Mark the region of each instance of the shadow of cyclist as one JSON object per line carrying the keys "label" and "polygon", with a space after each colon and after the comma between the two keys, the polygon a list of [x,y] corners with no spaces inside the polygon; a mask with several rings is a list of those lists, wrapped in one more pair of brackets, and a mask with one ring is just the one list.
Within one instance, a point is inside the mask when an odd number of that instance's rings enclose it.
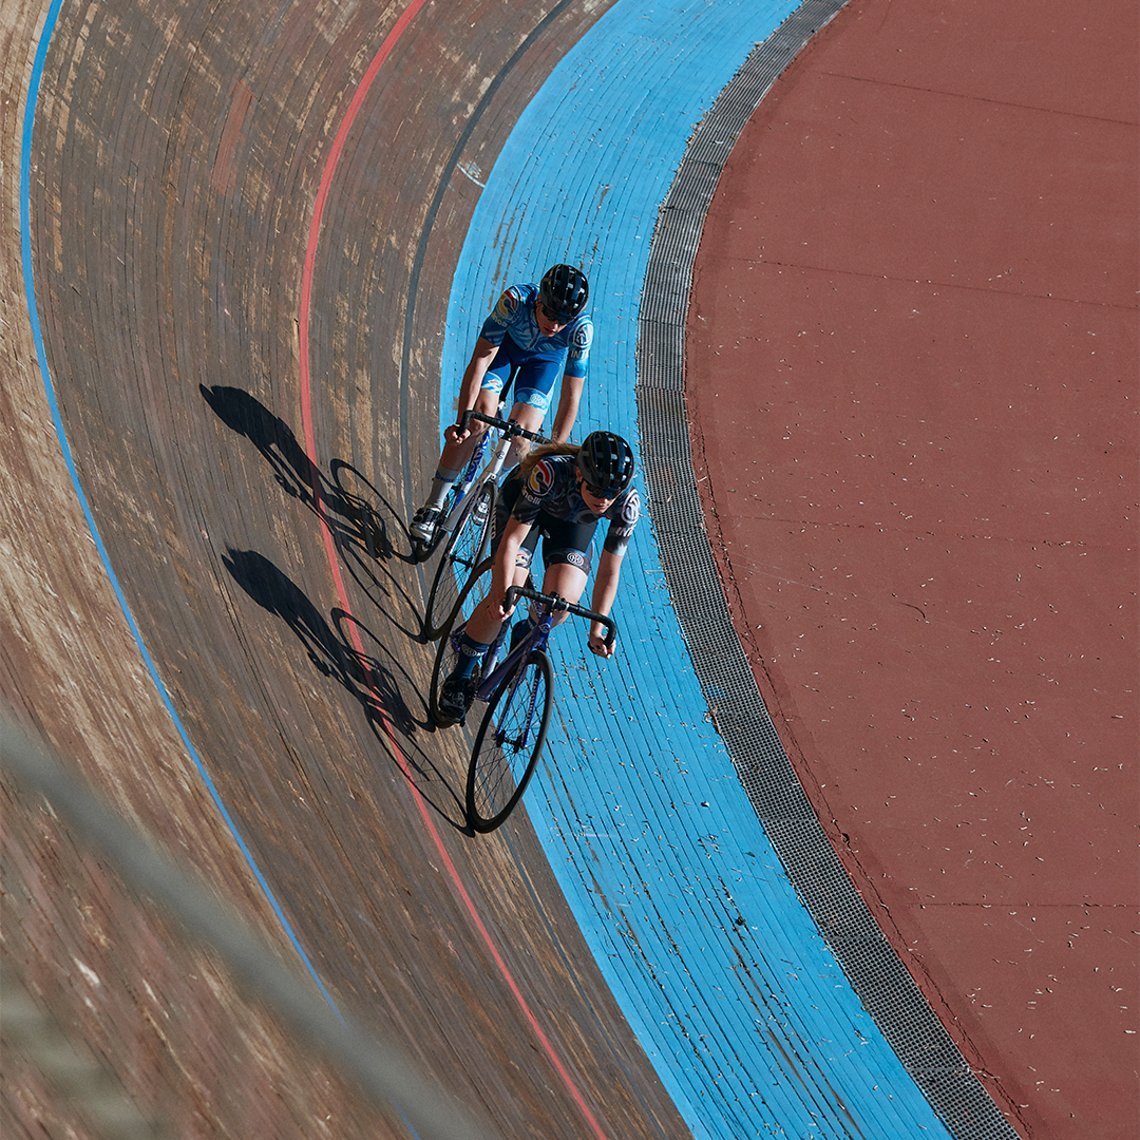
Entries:
{"label": "shadow of cyclist", "polygon": [[208,387],[199,385],[200,393],[217,416],[232,430],[247,437],[260,451],[273,469],[276,480],[286,493],[311,504],[323,481],[323,475],[305,452],[289,427],[257,400],[241,388],[219,385]]}
{"label": "shadow of cyclist", "polygon": [[377,507],[360,495],[349,491],[344,484],[345,473],[355,474],[370,494],[394,519],[398,518],[376,489],[347,463],[335,459],[331,465],[333,478],[329,479],[306,452],[290,427],[249,393],[237,387],[221,385],[209,387],[200,384],[199,390],[205,401],[224,424],[253,443],[272,468],[275,480],[288,495],[299,499],[314,510],[323,506],[327,524],[335,531],[339,542],[356,542],[375,559],[388,559],[394,556],[410,561],[410,555],[397,554],[389,537],[387,523]]}
{"label": "shadow of cyclist", "polygon": [[[271,561],[255,551],[228,549],[222,563],[242,590],[263,609],[283,620],[302,644],[311,663],[323,675],[342,685],[360,704],[371,732],[390,754],[396,746],[416,772],[416,788],[442,819],[461,830],[467,826],[460,800],[450,780],[418,743],[417,736],[428,724],[415,718],[402,697],[402,683],[416,689],[413,681],[375,635],[357,619],[339,608],[331,612],[332,625],[300,588]],[[347,624],[354,624],[359,636],[367,635],[369,643],[385,654],[403,677],[399,684],[393,669],[375,657],[357,650],[346,632]],[[428,784],[435,784],[445,792],[452,805],[436,802],[429,793]]]}
{"label": "shadow of cyclist", "polygon": [[[286,494],[304,503],[329,531],[354,580],[401,633],[414,638],[419,631],[418,604],[395,576],[385,570],[383,578],[376,571],[393,559],[412,564],[410,537],[402,520],[375,486],[352,465],[335,458],[330,465],[330,476],[326,476],[301,445],[290,427],[249,393],[235,386],[200,386],[200,393],[210,408],[227,427],[250,440],[271,467],[275,480]],[[396,551],[392,541],[390,519],[407,544],[407,550]],[[393,614],[404,610],[411,616],[399,621]]]}
{"label": "shadow of cyclist", "polygon": [[[376,572],[377,563],[384,564],[393,554],[386,527],[376,534],[370,534],[362,528],[358,541],[342,542],[335,529],[332,533],[346,568],[359,587],[374,605],[385,614],[400,633],[413,638],[418,635],[419,605],[396,576],[385,569],[383,580]],[[343,502],[364,502],[361,492],[372,500],[383,504],[388,513],[394,515],[390,506],[375,486],[353,466],[339,460],[333,460],[330,466],[331,475]],[[393,616],[397,610],[412,615],[411,624],[415,629]],[[365,553],[371,553],[374,544],[388,550],[388,555],[365,557]],[[402,562],[414,563],[410,556],[397,555]],[[398,525],[406,536],[406,530],[401,520]],[[371,517],[378,520],[378,515],[373,511]]]}

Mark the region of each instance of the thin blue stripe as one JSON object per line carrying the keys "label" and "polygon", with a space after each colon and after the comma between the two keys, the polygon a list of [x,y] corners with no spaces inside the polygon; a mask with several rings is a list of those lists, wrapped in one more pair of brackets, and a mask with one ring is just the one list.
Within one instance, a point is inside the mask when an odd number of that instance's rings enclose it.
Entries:
{"label": "thin blue stripe", "polygon": [[44,66],[63,0],[53,0],[46,16],[30,76],[22,130],[20,169],[20,221],[22,266],[27,308],[41,374],[54,426],[71,481],[105,570],[131,634],[137,644],[146,667],[179,735],[236,844],[296,952],[324,998],[343,1021],[343,1016],[303,948],[221,798],[210,775],[196,750],[148,651],[111,563],[80,480],[65,430],[48,364],[35,292],[30,217],[31,158],[35,117]]}
{"label": "thin blue stripe", "polygon": [[[622,630],[618,658],[602,666],[582,655],[580,630],[559,635],[558,715],[551,729],[551,758],[528,793],[528,807],[548,857],[600,968],[690,1128],[697,1136],[946,1136],[946,1131],[859,1001],[783,872],[712,723],[672,609],[651,525],[642,526],[630,550],[615,613]],[[695,126],[751,50],[799,5],[793,0],[619,0],[567,54],[523,112],[488,178],[463,247],[449,304],[441,383],[441,407],[450,408],[478,326],[500,288],[514,280],[533,280],[552,261],[574,261],[589,272],[597,337],[575,436],[601,426],[620,431],[639,445],[635,393],[638,309],[656,217]]]}

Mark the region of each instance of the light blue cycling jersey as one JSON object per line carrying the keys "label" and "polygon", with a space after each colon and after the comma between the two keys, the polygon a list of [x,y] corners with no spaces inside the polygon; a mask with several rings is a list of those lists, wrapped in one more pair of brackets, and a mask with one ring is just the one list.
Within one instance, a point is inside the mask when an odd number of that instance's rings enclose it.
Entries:
{"label": "light blue cycling jersey", "polygon": [[549,407],[554,388],[562,374],[585,380],[588,368],[589,351],[593,336],[593,324],[588,315],[581,314],[552,336],[544,336],[538,326],[535,309],[540,287],[534,283],[512,285],[503,292],[481,329],[480,337],[498,348],[481,385],[482,390],[502,393],[511,375],[515,374],[515,401],[529,405],[544,415]]}

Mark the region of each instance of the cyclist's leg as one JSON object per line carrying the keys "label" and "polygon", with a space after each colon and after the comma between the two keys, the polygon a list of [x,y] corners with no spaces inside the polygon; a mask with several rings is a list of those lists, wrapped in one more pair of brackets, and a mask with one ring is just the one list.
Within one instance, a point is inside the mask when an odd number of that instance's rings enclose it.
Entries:
{"label": "cyclist's leg", "polygon": [[[501,621],[498,608],[501,598],[494,598],[489,595],[476,608],[468,621],[465,633],[477,644],[482,644],[484,650],[495,640],[501,629]],[[528,548],[533,539],[537,541],[537,533],[533,530],[526,543],[520,550],[518,555],[512,584],[521,586],[525,584],[528,578],[533,550]]]}
{"label": "cyclist's leg", "polygon": [[[462,720],[473,703],[486,653],[498,636],[502,625],[499,615],[499,599],[488,596],[474,610],[455,642],[457,651],[455,665],[440,687],[440,708],[446,721]],[[525,584],[529,571],[529,563],[532,552],[525,549],[520,550],[513,584]]]}
{"label": "cyclist's leg", "polygon": [[[520,366],[515,382],[515,401],[510,416],[528,431],[539,432],[549,408],[553,390],[562,370],[561,359],[530,358]],[[507,461],[508,466],[515,466],[530,449],[530,441],[517,437],[513,442]]]}
{"label": "cyclist's leg", "polygon": [[[449,490],[466,466],[480,437],[486,430],[486,425],[475,420],[471,425],[471,431],[467,438],[458,444],[446,441],[443,447],[428,497],[422,509],[440,510]],[[491,416],[498,414],[503,387],[510,375],[512,363],[509,353],[501,348],[492,361],[477,397],[474,409],[484,415]]]}
{"label": "cyclist's leg", "polygon": [[[464,629],[470,660],[459,662],[456,672],[471,676],[481,662],[486,649],[498,636],[501,625],[498,615],[497,600],[487,597],[472,613]],[[491,558],[495,556],[500,540],[522,487],[522,475],[516,468],[506,478],[496,499],[495,514],[492,521]],[[539,537],[539,528],[533,527],[525,540],[516,560],[516,570],[512,584],[522,585],[526,582],[532,557]]]}
{"label": "cyclist's leg", "polygon": [[[574,523],[562,520],[550,520],[544,529],[543,558],[545,568],[541,591],[546,594],[556,594],[571,603],[577,603],[583,594],[591,567],[593,538],[598,522]],[[568,615],[564,610],[553,617],[555,626],[566,620]],[[535,619],[531,613],[525,621],[528,626]]]}
{"label": "cyclist's leg", "polygon": [[[546,409],[519,400],[513,406],[508,416],[527,431],[538,433],[542,426]],[[521,437],[514,437],[504,465],[508,469],[515,467],[525,456],[531,447],[531,441]]]}
{"label": "cyclist's leg", "polygon": [[[541,592],[548,594],[556,594],[572,604],[578,603],[584,591],[588,578],[589,562],[588,557],[577,550],[560,553],[576,555],[582,558],[582,562],[569,560],[547,561]],[[555,617],[556,625],[567,618],[567,614],[563,612]]]}

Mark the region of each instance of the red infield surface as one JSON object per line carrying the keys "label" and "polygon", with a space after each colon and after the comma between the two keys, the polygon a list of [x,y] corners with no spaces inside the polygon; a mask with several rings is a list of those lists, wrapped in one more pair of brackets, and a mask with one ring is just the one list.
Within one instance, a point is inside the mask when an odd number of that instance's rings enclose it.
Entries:
{"label": "red infield surface", "polygon": [[1137,15],[1132,2],[915,4],[853,0],[780,80],[733,150],[708,219],[697,263],[688,328],[687,380],[695,453],[709,525],[734,617],[781,737],[853,879],[955,1039],[1025,1137],[1137,1136],[1137,377]]}

